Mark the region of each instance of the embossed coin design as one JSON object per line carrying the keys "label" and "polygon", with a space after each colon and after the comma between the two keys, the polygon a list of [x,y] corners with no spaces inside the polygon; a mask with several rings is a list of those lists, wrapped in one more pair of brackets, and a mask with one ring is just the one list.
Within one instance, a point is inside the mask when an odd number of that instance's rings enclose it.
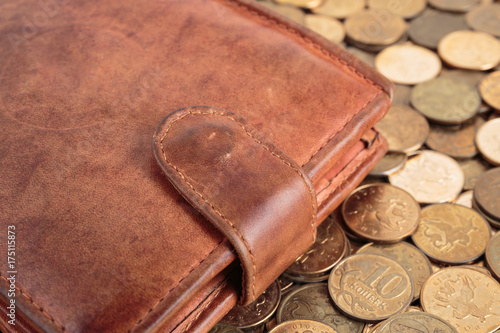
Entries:
{"label": "embossed coin design", "polygon": [[480,93],[485,102],[495,109],[500,110],[500,71],[495,71],[484,78],[481,82],[479,88]]}
{"label": "embossed coin design", "polygon": [[464,183],[464,174],[457,162],[450,157],[441,153],[427,150],[414,153],[408,160],[403,168],[389,176],[390,183],[405,190],[409,193],[420,203],[434,203],[451,201],[455,199],[461,191]]}
{"label": "embossed coin design", "polygon": [[476,114],[481,102],[481,100],[475,88],[462,82],[440,77],[417,85],[412,91],[411,98],[412,105],[426,117],[431,121],[439,124],[450,125],[463,123],[473,118]]}
{"label": "embossed coin design", "polygon": [[394,316],[384,321],[375,332],[378,333],[412,332],[423,332],[458,333],[456,329],[445,320],[433,314],[422,312],[406,312]]}
{"label": "embossed coin design", "polygon": [[343,24],[339,21],[333,18],[327,16],[319,15],[309,14],[305,16],[305,24],[307,27],[321,35],[327,39],[335,43],[340,43],[344,40],[345,34],[345,30]]}
{"label": "embossed coin design", "polygon": [[343,315],[335,308],[330,296],[327,283],[315,283],[301,286],[291,292],[284,298],[279,307],[276,315],[277,323],[281,323],[287,321],[297,319],[306,319],[313,320],[324,323],[333,328],[336,332],[343,333],[358,333],[363,331],[364,323],[350,319]]}
{"label": "embossed coin design", "polygon": [[469,26],[475,30],[477,30],[485,32],[495,36],[500,37],[500,3],[495,3],[482,6],[478,6],[466,14],[466,21]]}
{"label": "embossed coin design", "polygon": [[421,295],[421,304],[425,312],[439,316],[456,328],[458,332],[467,332],[482,333],[491,332],[500,327],[500,284],[491,277],[477,271],[465,268],[457,267],[449,267],[441,270],[430,277],[424,285]]}
{"label": "embossed coin design", "polygon": [[237,305],[230,311],[226,315],[220,322],[220,323],[244,329],[249,328],[254,328],[266,322],[275,312],[279,304],[281,297],[280,288],[277,281],[274,281],[255,301],[246,306]]}
{"label": "embossed coin design", "polygon": [[403,266],[409,274],[414,284],[415,291],[413,300],[419,299],[421,288],[428,277],[433,273],[431,264],[425,255],[413,245],[405,242],[399,242],[394,244],[379,244],[369,243],[358,250],[357,253],[371,253],[384,255],[395,260]]}
{"label": "embossed coin design", "polygon": [[484,172],[478,180],[474,189],[474,199],[476,203],[482,212],[486,215],[490,216],[492,219],[500,221],[500,167],[498,167]]}
{"label": "embossed coin design", "polygon": [[331,218],[327,218],[317,229],[317,236],[314,244],[291,265],[285,272],[289,279],[300,282],[312,282],[320,280],[327,280],[329,272],[343,257],[346,252],[346,237],[341,227]]}
{"label": "embossed coin design", "polygon": [[281,324],[273,328],[269,333],[292,333],[290,332],[297,333],[338,333],[332,328],[322,323],[316,321],[310,320],[292,320],[294,321],[289,321]]}
{"label": "embossed coin design", "polygon": [[356,319],[371,322],[383,320],[406,309],[413,298],[414,288],[411,279],[406,271],[399,263],[385,256],[374,254],[356,254],[343,260],[332,270],[328,283],[329,292],[336,306],[347,315]]}
{"label": "embossed coin design", "polygon": [[488,70],[497,66],[500,62],[500,41],[494,37],[486,33],[475,31],[462,30],[450,33],[441,39],[438,46],[438,52],[441,58],[447,63],[453,67],[474,70]]}
{"label": "embossed coin design", "polygon": [[496,166],[500,166],[500,118],[496,118],[488,121],[481,126],[478,130],[476,134],[475,141],[478,149],[484,159],[488,162]]}
{"label": "embossed coin design", "polygon": [[390,174],[395,172],[401,168],[402,168],[407,159],[407,155],[405,153],[391,152],[387,152],[382,158],[373,168],[370,172],[370,175],[375,176],[386,176]]}
{"label": "embossed coin design", "polygon": [[399,241],[413,233],[417,228],[420,218],[420,206],[410,194],[399,188],[388,184],[380,183],[378,184],[366,185],[358,188],[347,197],[342,206],[342,212],[346,225],[355,233],[360,237],[376,242],[390,243]]}
{"label": "embossed coin design", "polygon": [[211,333],[242,333],[244,332],[240,329],[233,326],[221,324],[217,324],[208,332]]}
{"label": "embossed coin design", "polygon": [[481,256],[484,252],[490,236],[490,228],[488,223],[475,210],[456,204],[438,204],[428,206],[422,209],[421,214],[421,220],[417,230],[411,237],[416,246],[432,259],[447,264],[461,264],[470,262]]}
{"label": "embossed coin design", "polygon": [[474,119],[466,123],[462,124],[457,128],[452,128],[436,125],[431,126],[429,135],[426,143],[428,147],[446,154],[449,156],[457,158],[469,158],[474,157],[477,153],[477,149],[474,141],[476,132],[481,125],[485,122],[483,118],[476,116]]}
{"label": "embossed coin design", "polygon": [[496,279],[500,280],[500,233],[497,232],[490,240],[487,247],[485,254],[486,261],[489,268],[494,275],[495,275]]}
{"label": "embossed coin design", "polygon": [[344,23],[347,36],[354,41],[369,45],[389,45],[399,40],[405,32],[407,27],[406,23],[400,16],[392,15],[386,11],[380,10],[365,10],[354,14],[346,19]]}
{"label": "embossed coin design", "polygon": [[355,13],[360,11],[364,8],[365,4],[365,0],[325,0],[322,5],[316,8],[312,9],[314,13],[326,15],[336,18],[344,18],[350,16]]}
{"label": "embossed coin design", "polygon": [[377,130],[385,137],[389,145],[389,151],[396,152],[409,152],[414,151],[420,148],[426,140],[429,134],[429,125],[426,119],[417,112],[412,109],[411,107],[399,104],[393,104],[390,108],[385,116],[376,125]]}
{"label": "embossed coin design", "polygon": [[375,68],[393,82],[401,84],[412,85],[427,81],[437,76],[441,69],[441,62],[437,54],[423,47],[407,43],[391,46],[385,49],[378,54],[375,59]]}

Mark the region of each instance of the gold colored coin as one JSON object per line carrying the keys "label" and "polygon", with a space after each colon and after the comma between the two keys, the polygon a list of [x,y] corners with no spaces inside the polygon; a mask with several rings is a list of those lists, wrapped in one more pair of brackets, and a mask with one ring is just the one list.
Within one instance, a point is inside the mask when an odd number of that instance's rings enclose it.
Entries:
{"label": "gold colored coin", "polygon": [[485,254],[486,261],[489,268],[496,278],[496,279],[500,280],[500,233],[498,233],[489,240]]}
{"label": "gold colored coin", "polygon": [[379,321],[387,318],[406,309],[413,298],[414,289],[412,281],[404,268],[394,260],[384,256],[373,254],[356,254],[345,259],[333,269],[328,282],[329,292],[336,306],[349,317],[370,322]]}
{"label": "gold colored coin", "polygon": [[389,151],[394,152],[403,152],[408,153],[419,149],[426,140],[429,134],[429,125],[426,119],[421,115],[410,107],[403,105],[393,104],[389,109],[386,115],[376,125],[377,130],[385,137],[389,145]]}
{"label": "gold colored coin", "polygon": [[420,223],[416,232],[412,235],[412,239],[415,245],[430,258],[437,261],[448,264],[461,264],[470,262],[476,259],[482,255],[486,249],[486,245],[490,237],[490,228],[488,223],[474,210],[457,204],[437,204],[428,206],[422,209]]}
{"label": "gold colored coin", "polygon": [[438,46],[438,52],[440,56],[445,62],[454,67],[473,70],[488,70],[497,66],[500,62],[500,41],[491,35],[477,31],[462,30],[453,32],[442,38]]}
{"label": "gold colored coin", "polygon": [[459,267],[463,268],[470,269],[477,271],[490,277],[492,276],[488,269],[486,267],[477,265],[462,265]]}
{"label": "gold colored coin", "polygon": [[281,295],[280,288],[277,281],[274,281],[255,301],[246,306],[237,305],[230,311],[226,315],[220,322],[220,323],[244,329],[254,328],[265,323],[275,312],[281,300]]}
{"label": "gold colored coin", "polygon": [[414,153],[411,155],[403,168],[389,176],[390,183],[405,190],[411,195],[420,203],[435,203],[451,201],[455,199],[462,190],[464,182],[464,174],[457,162],[448,156],[438,152],[425,150]]}
{"label": "gold colored coin", "polygon": [[375,61],[375,68],[393,82],[401,84],[412,85],[427,81],[437,76],[441,70],[441,62],[438,56],[433,52],[423,47],[407,43],[391,46],[385,49],[376,56]]}
{"label": "gold colored coin", "polygon": [[474,157],[477,153],[477,149],[474,141],[475,135],[479,127],[485,122],[483,118],[476,116],[474,119],[461,125],[457,129],[436,125],[431,126],[429,135],[426,143],[429,148],[439,151],[455,158],[469,158]]}
{"label": "gold colored coin", "polygon": [[311,282],[318,281],[318,277],[322,280],[327,280],[329,271],[343,258],[346,252],[346,237],[341,227],[331,218],[327,218],[317,229],[317,236],[314,244],[291,265],[285,272],[288,278],[295,281],[304,282]]}
{"label": "gold colored coin", "polygon": [[423,285],[426,280],[433,272],[431,264],[425,255],[413,245],[405,242],[399,242],[394,244],[377,244],[371,243],[367,244],[358,250],[357,253],[371,253],[384,255],[395,260],[405,268],[413,282],[415,290],[414,293],[413,301],[419,298],[422,285]]}
{"label": "gold colored coin", "polygon": [[387,152],[382,158],[372,169],[370,172],[370,175],[375,176],[386,176],[393,173],[402,168],[407,159],[407,155],[405,153],[391,152]]}
{"label": "gold colored coin", "polygon": [[323,0],[273,0],[280,4],[286,4],[291,5],[296,7],[309,8],[307,9],[315,8],[321,5],[322,1]]}
{"label": "gold colored coin", "polygon": [[408,106],[410,103],[411,87],[404,85],[395,84],[395,90],[393,98],[393,105],[398,104],[400,104]]}
{"label": "gold colored coin", "polygon": [[346,224],[357,236],[376,242],[391,243],[396,242],[412,234],[417,228],[420,218],[420,206],[410,194],[403,190],[388,184],[380,183],[360,187],[353,192],[347,197],[342,206],[342,213]]}
{"label": "gold colored coin", "polygon": [[346,19],[344,23],[347,36],[354,41],[369,45],[388,45],[397,41],[402,37],[406,30],[407,26],[406,22],[399,16],[392,15],[386,11],[380,10],[365,10],[354,14]]}
{"label": "gold colored coin", "polygon": [[358,48],[350,46],[349,45],[346,49],[347,51],[363,61],[370,66],[372,67],[376,66],[374,65],[375,57],[373,53],[372,53],[361,50]]}
{"label": "gold colored coin", "polygon": [[443,70],[439,76],[442,77],[454,80],[463,82],[468,85],[473,87],[477,87],[483,78],[486,76],[484,72],[467,70],[457,69],[450,70]]}
{"label": "gold colored coin", "polygon": [[[479,88],[480,93],[485,102],[492,107],[500,111],[500,71],[495,71],[484,78],[481,82]],[[499,6],[500,8],[500,3]]]}
{"label": "gold colored coin", "polygon": [[418,16],[426,7],[426,1],[424,0],[398,1],[390,0],[368,0],[368,4],[369,8],[374,9],[387,10],[392,14],[401,16],[406,19],[412,18]]}
{"label": "gold colored coin", "polygon": [[457,161],[464,172],[465,178],[464,190],[470,190],[474,189],[475,185],[481,174],[489,169],[489,165],[480,158],[475,158],[473,159],[459,160]]}
{"label": "gold colored coin", "polygon": [[263,5],[271,10],[276,12],[299,24],[304,25],[305,19],[305,15],[303,11],[295,7],[287,5],[279,5],[274,3],[261,1],[263,2],[259,2],[259,4]]}
{"label": "gold colored coin", "polygon": [[429,0],[429,2],[432,6],[441,10],[447,11],[466,12],[468,11],[478,4],[479,4],[479,0]]}
{"label": "gold colored coin", "polygon": [[486,172],[482,174],[478,180],[474,189],[474,200],[480,209],[484,214],[489,216],[495,220],[500,220],[500,168],[497,167]]}
{"label": "gold colored coin", "polygon": [[273,328],[269,333],[292,333],[290,332],[297,333],[339,333],[327,325],[316,321],[310,320],[293,320],[291,321],[285,322]]}
{"label": "gold colored coin", "polygon": [[430,10],[411,21],[408,31],[410,39],[420,45],[432,49],[437,49],[440,40],[446,35],[455,31],[465,30],[468,28],[463,15],[454,14],[431,10]]}
{"label": "gold colored coin", "polygon": [[211,333],[242,333],[244,332],[240,329],[233,326],[225,325],[221,324],[217,324],[208,332]]}
{"label": "gold colored coin", "polygon": [[473,193],[472,189],[461,194],[457,198],[454,202],[456,204],[464,206],[470,208],[472,208]]}
{"label": "gold colored coin", "polygon": [[333,18],[326,16],[311,14],[305,15],[305,25],[312,30],[321,35],[332,42],[339,44],[344,40],[345,34],[345,30],[343,24],[337,20]]}
{"label": "gold colored coin", "polygon": [[477,7],[467,13],[466,18],[467,23],[472,29],[482,31],[498,37],[500,37],[500,4],[496,3]]}
{"label": "gold colored coin", "polygon": [[336,18],[342,19],[352,15],[357,12],[361,11],[365,6],[365,0],[325,0],[322,5],[311,10],[317,14],[327,15]]}
{"label": "gold colored coin", "polygon": [[289,320],[302,319],[314,320],[325,324],[329,326],[339,333],[359,333],[363,331],[364,323],[347,318],[336,309],[330,297],[327,283],[315,283],[301,286],[291,292],[284,298],[279,307],[276,315],[277,323],[281,323]]}
{"label": "gold colored coin", "polygon": [[496,166],[500,166],[500,118],[496,118],[488,121],[481,126],[476,133],[475,142],[478,149],[484,159],[491,164]]}
{"label": "gold colored coin", "polygon": [[458,267],[449,267],[442,270],[432,275],[424,285],[421,295],[421,304],[425,312],[439,316],[455,327],[458,332],[473,332],[482,333],[491,332],[500,327],[500,284],[492,278],[484,274],[470,269]]}
{"label": "gold colored coin", "polygon": [[411,332],[428,332],[451,333],[458,333],[456,329],[444,319],[432,314],[423,312],[406,312],[394,316],[384,321],[375,332],[378,333]]}
{"label": "gold colored coin", "polygon": [[459,81],[439,77],[420,84],[413,88],[411,96],[411,104],[428,119],[436,124],[451,125],[458,124],[466,122],[475,116],[482,101],[475,88]]}

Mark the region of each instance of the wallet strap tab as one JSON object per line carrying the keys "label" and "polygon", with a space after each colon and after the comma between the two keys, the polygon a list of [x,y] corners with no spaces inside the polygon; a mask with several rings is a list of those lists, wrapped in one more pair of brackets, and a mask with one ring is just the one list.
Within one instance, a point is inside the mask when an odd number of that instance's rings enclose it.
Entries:
{"label": "wallet strap tab", "polygon": [[243,272],[242,303],[247,304],[254,300],[300,255],[313,243],[316,235],[315,226],[317,207],[315,192],[311,182],[300,167],[240,116],[230,112],[209,107],[195,106],[175,111],[162,120],[154,136],[154,152],[157,160],[171,182],[183,196],[230,240],[239,256]]}

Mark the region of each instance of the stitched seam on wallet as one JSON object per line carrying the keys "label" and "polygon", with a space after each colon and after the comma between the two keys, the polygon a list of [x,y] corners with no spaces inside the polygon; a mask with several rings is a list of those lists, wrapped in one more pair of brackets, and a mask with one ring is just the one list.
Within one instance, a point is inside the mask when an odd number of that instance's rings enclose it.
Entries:
{"label": "stitched seam on wallet", "polygon": [[[24,293],[20,287],[15,286],[15,289],[19,291],[23,296],[27,298],[28,301],[36,307],[38,311],[42,312],[44,316],[46,316],[53,323],[63,332],[66,332],[66,328],[57,321],[50,315],[40,306],[34,301],[32,297],[28,296],[25,292]],[[10,284],[10,283],[4,275],[0,273],[0,278],[4,279],[6,282]]]}
{"label": "stitched seam on wallet", "polygon": [[204,305],[194,318],[189,323],[183,330],[181,333],[184,333],[188,331],[189,329],[193,324],[206,309],[217,299],[217,297],[226,285],[227,284],[227,280],[226,280],[219,286],[219,290],[214,294],[212,299]]}
{"label": "stitched seam on wallet", "polygon": [[151,312],[163,302],[173,289],[174,289],[186,278],[200,265],[214,252],[218,249],[218,248],[225,240],[226,239],[222,239],[214,248],[211,252],[210,252],[200,261],[191,267],[187,273],[183,275],[175,285],[170,288],[160,300],[152,307],[147,311],[145,315],[140,318],[132,328],[127,331],[130,332],[142,322],[150,312]]}
{"label": "stitched seam on wallet", "polygon": [[[172,127],[174,123],[181,120],[188,115],[201,115],[222,116],[235,122],[243,129],[245,133],[261,146],[264,149],[280,160],[283,163],[288,166],[299,175],[307,187],[311,197],[311,201],[314,202],[314,195],[311,189],[305,180],[302,172],[286,161],[279,155],[273,152],[247,130],[242,123],[230,116],[221,114],[217,114],[212,110],[205,112],[198,111],[196,112],[189,110],[187,113],[182,115],[170,122],[163,135],[160,139],[160,143],[162,155],[166,163],[176,171],[185,182],[205,203],[211,207],[213,211],[223,219],[234,230],[236,234],[242,241],[249,253],[252,263],[253,269],[253,273],[255,273],[256,268],[254,256],[251,249],[246,240],[233,223],[226,219],[201,193],[196,190],[188,180],[180,171],[178,168],[168,161],[164,150],[163,141],[171,127]],[[314,241],[314,233],[315,229],[314,227],[315,213],[313,210],[310,225],[311,225],[313,241]],[[252,298],[255,298],[255,276],[252,274]]]}
{"label": "stitched seam on wallet", "polygon": [[343,130],[352,119],[355,116],[365,109],[368,104],[370,103],[377,97],[381,94],[381,91],[380,91],[376,94],[369,100],[357,111],[349,117],[341,128],[333,133],[332,134],[327,141],[324,142],[308,159],[302,166],[306,165],[313,157],[331,141],[336,135],[338,133]]}

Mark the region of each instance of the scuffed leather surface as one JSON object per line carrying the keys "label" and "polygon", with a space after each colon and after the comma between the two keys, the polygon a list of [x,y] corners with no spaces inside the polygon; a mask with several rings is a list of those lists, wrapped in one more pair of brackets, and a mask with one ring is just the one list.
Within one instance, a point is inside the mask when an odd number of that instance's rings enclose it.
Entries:
{"label": "scuffed leather surface", "polygon": [[231,242],[238,253],[243,271],[242,304],[248,304],[252,302],[289,266],[314,242],[316,234],[316,197],[314,188],[299,166],[239,116],[228,111],[206,107],[190,107],[175,111],[161,122],[154,137],[154,151],[158,162],[172,183],[188,201],[221,231]]}
{"label": "scuffed leather surface", "polygon": [[[248,10],[246,2],[208,0],[122,1],[51,1],[17,0],[0,4],[0,202],[0,229],[16,224],[19,271],[17,307],[44,331],[59,332],[146,331],[160,322],[166,331],[173,330],[181,319],[172,315],[182,312],[172,304],[177,300],[184,306],[197,306],[168,296],[183,294],[199,281],[202,289],[212,281],[197,268],[207,265],[221,271],[233,252],[220,233],[183,199],[163,175],[151,152],[151,137],[159,121],[167,114],[180,107],[192,105],[208,105],[237,112],[300,165],[315,171],[311,163],[326,152],[339,133],[346,133],[340,155],[359,139],[362,133],[344,131],[353,118],[362,123],[359,128],[368,128],[387,108],[391,94],[388,82],[358,63],[346,53],[305,31],[294,29],[263,11]],[[375,99],[377,116],[366,120],[355,117]],[[5,272],[0,270],[0,293],[6,294]],[[310,175],[323,173],[328,167],[322,167]],[[0,242],[4,243],[6,233],[1,233]],[[49,10],[44,4],[55,3]]]}

